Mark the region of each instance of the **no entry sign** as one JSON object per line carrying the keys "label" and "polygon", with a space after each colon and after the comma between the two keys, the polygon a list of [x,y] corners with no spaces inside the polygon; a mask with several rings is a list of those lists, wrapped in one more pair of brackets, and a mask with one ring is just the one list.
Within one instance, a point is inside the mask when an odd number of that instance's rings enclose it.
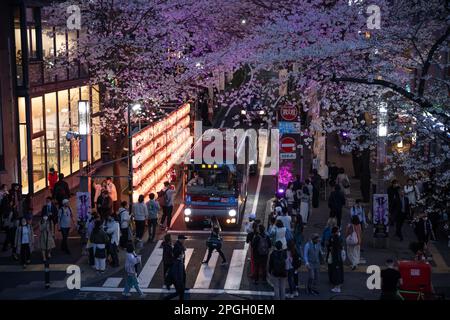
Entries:
{"label": "no entry sign", "polygon": [[284,105],[280,107],[280,115],[283,120],[288,121],[293,121],[297,120],[298,112],[298,111],[297,107],[290,105]]}
{"label": "no entry sign", "polygon": [[290,137],[285,137],[281,139],[280,143],[281,153],[292,153],[296,152],[296,141],[294,138]]}

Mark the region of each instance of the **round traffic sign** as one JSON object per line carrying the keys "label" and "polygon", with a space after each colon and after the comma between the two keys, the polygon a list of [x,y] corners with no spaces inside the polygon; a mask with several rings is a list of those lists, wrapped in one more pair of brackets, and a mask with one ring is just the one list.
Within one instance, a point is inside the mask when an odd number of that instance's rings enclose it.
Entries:
{"label": "round traffic sign", "polygon": [[280,115],[283,120],[288,121],[293,121],[297,118],[298,112],[297,107],[290,105],[282,105],[280,109]]}
{"label": "round traffic sign", "polygon": [[281,139],[280,144],[281,152],[286,153],[292,153],[296,151],[296,141],[294,138],[290,137],[285,137]]}

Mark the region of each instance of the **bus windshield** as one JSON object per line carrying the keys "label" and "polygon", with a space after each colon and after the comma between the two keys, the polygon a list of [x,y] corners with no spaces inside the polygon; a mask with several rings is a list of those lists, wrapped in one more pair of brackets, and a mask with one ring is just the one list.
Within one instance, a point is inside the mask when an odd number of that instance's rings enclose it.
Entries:
{"label": "bus windshield", "polygon": [[236,180],[236,171],[233,165],[191,165],[188,174],[186,183],[187,187],[187,192],[191,194],[220,195],[226,195],[230,196],[235,195],[237,187]]}

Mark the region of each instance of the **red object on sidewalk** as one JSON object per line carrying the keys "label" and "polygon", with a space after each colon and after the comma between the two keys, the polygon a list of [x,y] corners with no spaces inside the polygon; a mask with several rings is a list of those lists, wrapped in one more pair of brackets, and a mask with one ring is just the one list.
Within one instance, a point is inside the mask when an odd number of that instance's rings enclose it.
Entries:
{"label": "red object on sidewalk", "polygon": [[[431,279],[431,266],[428,262],[424,261],[398,261],[399,271],[403,282],[400,289],[406,291],[411,291],[422,292],[425,296],[425,298],[433,294],[433,289]],[[403,297],[407,300],[418,300],[418,294],[410,293],[401,293]]]}

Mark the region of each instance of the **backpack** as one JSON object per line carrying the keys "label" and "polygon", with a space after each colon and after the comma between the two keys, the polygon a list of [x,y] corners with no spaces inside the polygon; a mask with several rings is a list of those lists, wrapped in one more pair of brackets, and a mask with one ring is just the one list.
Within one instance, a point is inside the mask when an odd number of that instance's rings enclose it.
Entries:
{"label": "backpack", "polygon": [[273,276],[278,277],[285,277],[287,276],[286,265],[286,256],[285,252],[281,251],[275,251],[272,255],[273,267],[272,272]]}
{"label": "backpack", "polygon": [[269,252],[269,245],[266,237],[263,237],[259,236],[259,240],[257,246],[257,253],[260,255],[267,255]]}

